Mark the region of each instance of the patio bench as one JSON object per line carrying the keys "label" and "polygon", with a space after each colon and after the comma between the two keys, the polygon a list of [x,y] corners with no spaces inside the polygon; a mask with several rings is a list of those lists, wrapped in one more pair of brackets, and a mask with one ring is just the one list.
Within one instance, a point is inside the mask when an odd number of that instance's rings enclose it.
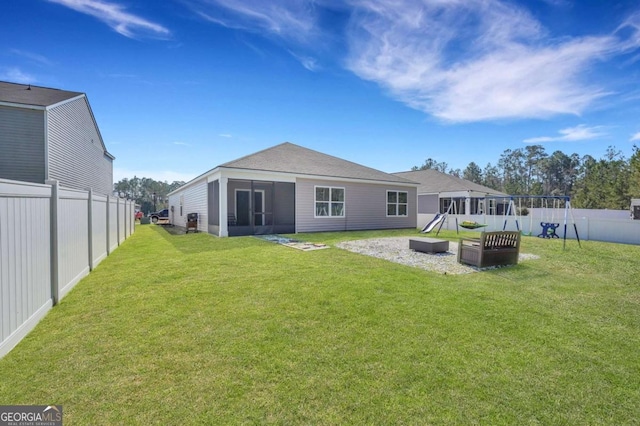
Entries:
{"label": "patio bench", "polygon": [[514,231],[498,231],[494,232],[482,232],[480,238],[461,238],[459,242],[458,251],[458,262],[464,264],[472,265],[480,268],[492,266],[510,265],[514,265],[518,263],[519,250],[520,246],[520,232]]}

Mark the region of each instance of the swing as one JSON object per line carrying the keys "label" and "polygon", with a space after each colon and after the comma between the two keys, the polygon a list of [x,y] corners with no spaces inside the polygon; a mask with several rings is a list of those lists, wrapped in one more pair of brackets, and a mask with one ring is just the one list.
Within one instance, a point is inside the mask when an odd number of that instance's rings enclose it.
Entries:
{"label": "swing", "polygon": [[488,226],[487,224],[480,224],[476,222],[472,221],[462,221],[460,224],[461,227],[468,229],[475,229]]}
{"label": "swing", "polygon": [[[559,208],[559,200],[554,199],[552,207],[551,220],[550,222],[541,222],[540,224],[542,228],[542,232],[536,236],[540,238],[559,238],[555,230],[560,226],[560,223],[554,223],[554,217],[556,206],[556,200]],[[546,199],[544,201],[545,206],[545,210],[548,210],[548,203]]]}

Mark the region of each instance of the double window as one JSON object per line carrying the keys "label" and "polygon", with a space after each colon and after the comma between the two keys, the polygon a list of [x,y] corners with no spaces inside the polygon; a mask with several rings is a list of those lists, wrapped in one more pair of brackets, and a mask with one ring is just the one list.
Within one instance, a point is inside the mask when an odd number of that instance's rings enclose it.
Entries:
{"label": "double window", "polygon": [[387,216],[408,216],[408,193],[404,191],[387,191]]}
{"label": "double window", "polygon": [[315,186],[315,217],[344,217],[345,213],[345,188]]}

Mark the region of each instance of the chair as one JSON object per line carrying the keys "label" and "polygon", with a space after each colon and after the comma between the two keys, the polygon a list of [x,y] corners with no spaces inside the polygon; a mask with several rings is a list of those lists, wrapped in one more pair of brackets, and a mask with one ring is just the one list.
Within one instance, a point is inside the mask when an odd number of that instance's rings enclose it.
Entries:
{"label": "chair", "polygon": [[519,250],[520,246],[520,232],[512,231],[498,231],[494,232],[482,232],[480,239],[472,238],[462,238],[459,240],[458,255],[458,262],[482,268],[491,266],[514,265],[518,263]]}
{"label": "chair", "polygon": [[236,226],[237,224],[235,216],[233,213],[229,213],[228,216],[228,226]]}

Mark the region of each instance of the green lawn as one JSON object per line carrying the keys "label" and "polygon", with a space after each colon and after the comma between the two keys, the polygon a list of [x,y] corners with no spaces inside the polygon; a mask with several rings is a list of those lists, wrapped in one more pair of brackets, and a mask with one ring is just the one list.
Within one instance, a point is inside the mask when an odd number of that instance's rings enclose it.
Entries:
{"label": "green lawn", "polygon": [[[615,425],[638,424],[640,417],[640,247],[592,242],[569,241],[564,251],[561,241],[524,237],[521,250],[541,257],[516,266],[466,275],[441,275],[337,249],[304,252],[249,237],[220,239],[204,234],[171,235],[158,226],[138,226],[135,234],[76,286],[12,352],[0,360],[0,404],[63,404],[65,425],[128,424],[358,424]],[[298,238],[332,245],[344,239],[418,234],[411,231],[306,234]],[[446,231],[440,235],[454,240],[455,232]]]}

